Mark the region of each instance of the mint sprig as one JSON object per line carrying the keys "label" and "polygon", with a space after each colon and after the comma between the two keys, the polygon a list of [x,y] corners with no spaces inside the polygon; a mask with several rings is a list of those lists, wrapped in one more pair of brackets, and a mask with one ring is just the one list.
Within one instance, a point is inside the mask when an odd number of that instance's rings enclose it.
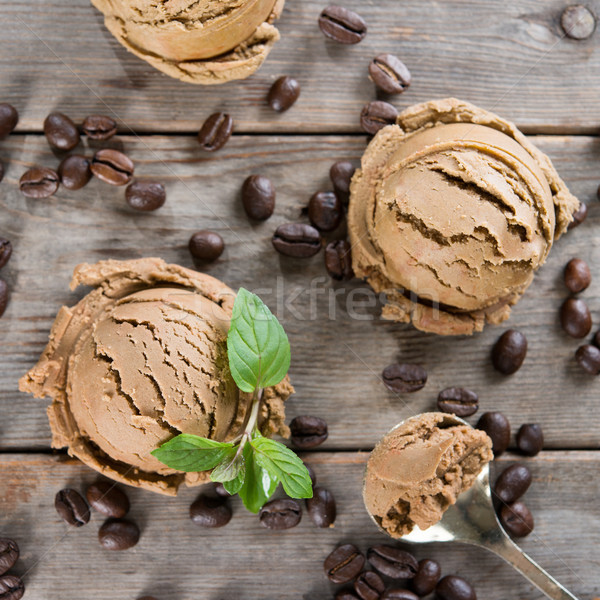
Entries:
{"label": "mint sprig", "polygon": [[288,496],[295,498],[312,498],[312,484],[307,470],[300,458],[291,450],[279,442],[262,436],[257,425],[260,405],[264,388],[276,385],[283,380],[290,366],[290,347],[288,339],[282,326],[261,299],[244,288],[240,288],[234,304],[227,344],[230,371],[235,382],[242,391],[253,394],[252,403],[244,431],[232,442],[220,442],[189,434],[180,434],[153,451],[152,455],[169,467],[179,471],[194,472],[211,470],[211,480],[221,482],[230,494],[238,494],[249,511],[257,513],[273,494],[280,482]]}

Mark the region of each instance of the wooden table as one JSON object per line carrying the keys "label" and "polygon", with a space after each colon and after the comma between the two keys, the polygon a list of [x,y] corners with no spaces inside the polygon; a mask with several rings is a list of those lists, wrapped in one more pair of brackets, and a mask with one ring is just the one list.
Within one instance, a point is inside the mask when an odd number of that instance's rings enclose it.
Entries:
{"label": "wooden table", "polygon": [[[535,477],[526,499],[536,518],[536,531],[521,545],[583,600],[600,596],[600,502],[600,439],[599,380],[582,374],[572,357],[579,342],[566,338],[558,324],[558,308],[567,294],[560,275],[568,259],[579,255],[594,268],[600,261],[600,213],[597,202],[600,112],[600,32],[583,42],[564,38],[558,21],[566,0],[469,1],[463,0],[345,1],[369,21],[369,36],[357,47],[341,47],[325,41],[315,23],[323,4],[312,0],[288,0],[280,25],[282,39],[261,71],[246,81],[208,89],[173,81],[126,52],[104,29],[100,15],[84,0],[28,0],[0,3],[0,101],[12,102],[22,114],[17,133],[0,144],[0,160],[8,167],[1,189],[0,234],[13,240],[14,255],[2,274],[11,288],[10,305],[0,324],[0,534],[17,538],[23,553],[15,572],[24,576],[30,600],[134,599],[147,593],[161,600],[217,600],[326,599],[334,592],[322,573],[322,560],[339,541],[353,541],[362,548],[384,540],[368,520],[359,496],[366,451],[400,419],[433,407],[439,389],[458,384],[478,391],[483,410],[502,410],[517,428],[523,422],[539,422],[544,428],[547,449],[536,458],[525,460]],[[185,490],[174,500],[131,489],[132,515],[144,531],[139,545],[124,554],[109,554],[96,541],[99,516],[81,530],[66,527],[53,510],[54,493],[66,485],[83,489],[96,475],[80,463],[51,450],[45,402],[17,392],[17,379],[37,361],[59,306],[74,303],[86,290],[68,291],[71,270],[79,262],[152,256],[193,267],[186,245],[190,234],[201,227],[220,231],[228,244],[223,258],[206,270],[234,287],[242,285],[258,291],[279,316],[289,334],[293,353],[291,376],[297,392],[288,403],[288,415],[317,414],[329,422],[330,437],[319,450],[304,456],[337,499],[339,516],[334,529],[316,530],[306,516],[296,530],[268,532],[234,500],[234,520],[224,530],[204,531],[189,524],[188,509],[198,490]],[[427,99],[453,95],[478,104],[515,121],[553,161],[573,192],[590,207],[586,224],[561,239],[508,323],[469,338],[443,339],[381,320],[364,284],[334,285],[325,273],[322,254],[305,262],[282,258],[273,251],[269,240],[277,224],[298,219],[312,192],[329,187],[328,168],[337,159],[359,160],[366,141],[358,126],[359,109],[376,94],[365,73],[370,58],[383,51],[398,53],[413,73],[413,86],[394,101],[399,108]],[[167,186],[168,202],[157,214],[135,214],[126,207],[123,190],[93,180],[82,192],[60,191],[48,200],[30,200],[19,194],[17,182],[28,165],[58,165],[41,132],[43,119],[50,110],[61,110],[80,123],[87,114],[107,113],[120,120],[120,135],[108,145],[125,149],[135,161],[138,176],[159,179]],[[435,556],[445,572],[463,574],[476,586],[480,599],[540,599],[539,594],[497,558],[469,547],[418,548],[418,557]],[[277,213],[264,224],[250,225],[238,201],[241,183],[251,172],[268,175],[277,187]],[[489,351],[497,336],[509,326],[523,330],[530,342],[524,367],[513,377],[501,377],[490,366]],[[380,382],[381,369],[397,359],[424,364],[430,374],[426,388],[410,396],[394,396]],[[200,151],[194,136],[205,116],[224,109],[235,117],[236,134],[223,150],[211,156]],[[303,86],[300,100],[287,114],[275,115],[264,103],[269,84],[282,74],[296,76]],[[598,325],[600,310],[600,276],[583,294]],[[494,469],[523,458],[509,453]],[[600,15],[600,1],[588,3]]]}

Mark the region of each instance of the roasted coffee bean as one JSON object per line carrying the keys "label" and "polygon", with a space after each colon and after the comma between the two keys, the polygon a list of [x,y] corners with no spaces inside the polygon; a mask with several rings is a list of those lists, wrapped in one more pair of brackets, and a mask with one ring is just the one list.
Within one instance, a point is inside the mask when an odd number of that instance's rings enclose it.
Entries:
{"label": "roasted coffee bean", "polygon": [[6,238],[0,237],[0,268],[5,266],[9,260],[12,254],[12,245],[10,241]]}
{"label": "roasted coffee bean", "polygon": [[501,455],[508,447],[510,443],[511,433],[511,428],[510,423],[505,415],[499,412],[485,412],[480,418],[476,426],[479,429],[485,431],[492,441],[492,447],[495,457]]}
{"label": "roasted coffee bean", "polygon": [[80,527],[88,523],[90,519],[90,513],[89,508],[82,496],[76,490],[67,488],[57,492],[55,499],[55,508],[62,519],[70,525]]}
{"label": "roasted coffee bean", "polygon": [[306,505],[309,516],[315,525],[320,528],[326,528],[331,526],[335,522],[336,516],[336,503],[333,495],[330,491],[320,487],[317,487],[313,489],[313,497],[306,500]]}
{"label": "roasted coffee bean", "polygon": [[18,559],[19,555],[19,548],[17,544],[14,540],[7,538],[0,538],[0,575],[2,575],[12,568]]}
{"label": "roasted coffee bean", "polygon": [[273,83],[268,93],[267,100],[270,107],[277,112],[282,112],[286,111],[298,100],[301,90],[300,85],[296,79],[288,76],[282,76]]}
{"label": "roasted coffee bean", "polygon": [[325,36],[339,43],[346,44],[357,44],[366,36],[367,30],[367,24],[357,13],[337,5],[331,5],[324,9],[319,17],[318,23],[321,30]]}
{"label": "roasted coffee bean", "polygon": [[18,111],[11,105],[7,103],[0,103],[0,140],[6,138],[15,128],[19,119]]}
{"label": "roasted coffee bean", "polygon": [[72,190],[78,190],[82,188],[88,183],[92,176],[89,159],[81,155],[71,155],[64,158],[60,164],[57,171],[62,185],[66,188]]}
{"label": "roasted coffee bean", "polygon": [[211,528],[222,527],[229,523],[232,517],[232,511],[227,498],[220,496],[216,496],[200,495],[196,501],[190,507],[190,517],[194,524],[202,527]]}
{"label": "roasted coffee bean", "polygon": [[244,182],[242,188],[242,202],[247,215],[252,219],[261,221],[270,218],[274,212],[276,196],[275,189],[271,180],[266,177],[259,175],[250,175]]}
{"label": "roasted coffee bean", "polygon": [[218,233],[206,230],[202,230],[193,234],[190,239],[188,245],[191,255],[198,260],[210,262],[214,261],[220,257],[224,250],[224,240]]}
{"label": "roasted coffee bean", "polygon": [[225,489],[223,484],[219,482],[214,486],[214,490],[217,495],[224,498],[228,498],[232,496]]}
{"label": "roasted coffee bean", "polygon": [[331,166],[330,171],[330,176],[335,192],[343,203],[347,204],[349,197],[351,180],[355,171],[354,165],[348,161],[338,161]]}
{"label": "roasted coffee bean", "polygon": [[419,596],[427,596],[433,592],[441,576],[441,566],[437,561],[430,559],[419,560],[417,573],[411,582],[412,589]]}
{"label": "roasted coffee bean", "polygon": [[412,579],[416,574],[418,570],[418,563],[415,557],[411,554],[396,547],[387,545],[377,545],[370,548],[367,553],[367,558],[371,565],[380,573],[394,579]]}
{"label": "roasted coffee bean", "polygon": [[306,415],[296,417],[290,422],[291,437],[291,441],[297,448],[304,449],[309,449],[320,445],[328,438],[328,427],[326,422],[322,419],[318,417]]}
{"label": "roasted coffee bean", "polygon": [[87,500],[91,507],[107,517],[122,518],[128,513],[130,507],[129,500],[126,494],[113,483],[106,481],[99,481],[87,487],[86,494]]}
{"label": "roasted coffee bean", "polygon": [[478,600],[475,592],[471,585],[464,579],[460,577],[452,575],[448,575],[440,580],[436,587],[436,598],[439,600]]}
{"label": "roasted coffee bean", "polygon": [[0,279],[0,318],[4,313],[8,304],[8,287],[6,282],[2,279]]}
{"label": "roasted coffee bean", "polygon": [[318,231],[313,227],[309,225],[296,223],[289,223],[278,226],[273,236],[272,241],[273,246],[279,253],[289,257],[304,258],[310,257],[318,253],[321,248],[321,237]]}
{"label": "roasted coffee bean", "polygon": [[497,497],[504,503],[513,503],[524,495],[530,486],[532,481],[532,476],[530,471],[526,466],[519,464],[513,464],[502,471],[498,477],[495,484],[494,491]]}
{"label": "roasted coffee bean", "polygon": [[344,589],[339,591],[338,591],[335,596],[335,600],[360,600],[358,596],[351,591],[349,590]]}
{"label": "roasted coffee bean", "polygon": [[23,582],[19,577],[12,575],[5,575],[0,578],[0,600],[20,600],[23,596],[25,592],[25,587]]}
{"label": "roasted coffee bean", "polygon": [[379,89],[389,94],[399,94],[406,90],[410,85],[411,81],[411,76],[410,72],[406,66],[397,56],[390,54],[381,54],[373,59],[369,66],[369,72],[370,78]]}
{"label": "roasted coffee bean", "polygon": [[110,149],[101,149],[94,156],[91,165],[91,170],[94,175],[103,181],[111,185],[120,186],[128,184],[132,179],[134,171],[134,163],[128,156],[116,150]]}
{"label": "roasted coffee bean", "polygon": [[596,332],[593,339],[593,344],[598,348],[600,348],[600,330]]}
{"label": "roasted coffee bean", "polygon": [[102,115],[90,115],[83,121],[82,129],[88,138],[96,140],[108,140],[116,134],[117,130],[117,124],[111,117]]}
{"label": "roasted coffee bean", "polygon": [[314,470],[309,464],[305,463],[304,464],[309,474],[313,488],[316,486],[317,478],[316,474]]}
{"label": "roasted coffee bean", "polygon": [[419,596],[411,591],[406,589],[398,588],[390,588],[381,596],[381,600],[419,600]]}
{"label": "roasted coffee bean", "polygon": [[232,135],[233,129],[233,120],[231,116],[223,112],[219,112],[213,114],[207,118],[198,134],[198,140],[200,145],[203,150],[211,152],[216,151],[223,147]]}
{"label": "roasted coffee bean", "polygon": [[584,260],[577,258],[573,258],[566,265],[564,273],[564,279],[566,287],[573,293],[578,293],[586,289],[591,284],[591,273],[588,265]]}
{"label": "roasted coffee bean", "polygon": [[574,5],[566,7],[561,16],[561,25],[567,37],[577,40],[583,40],[588,38],[594,33],[596,26],[596,19],[594,15],[586,6],[580,5]]}
{"label": "roasted coffee bean", "polygon": [[341,584],[351,581],[361,572],[365,562],[365,558],[354,544],[344,544],[339,546],[328,555],[324,562],[324,570],[326,575],[332,583]]}
{"label": "roasted coffee bean", "polygon": [[385,584],[379,575],[373,571],[365,571],[358,576],[354,583],[354,588],[359,597],[363,600],[379,600],[379,599],[385,590]]}
{"label": "roasted coffee bean", "polygon": [[300,523],[302,512],[300,504],[295,500],[287,498],[268,501],[261,509],[259,513],[259,521],[262,526],[269,529],[280,530],[290,529],[296,526]]}
{"label": "roasted coffee bean", "polygon": [[382,101],[372,101],[363,107],[360,118],[360,123],[363,130],[367,133],[373,135],[385,126],[395,124],[398,113],[397,109],[389,103]]}
{"label": "roasted coffee bean", "polygon": [[21,176],[19,184],[20,190],[26,197],[38,199],[47,198],[51,196],[57,191],[59,184],[59,176],[54,170],[44,167],[32,167]]}
{"label": "roasted coffee bean", "polygon": [[119,551],[126,550],[134,546],[138,543],[140,536],[140,531],[138,526],[134,522],[124,519],[111,519],[104,522],[100,528],[98,534],[99,541],[102,547],[108,550],[115,551]]}
{"label": "roasted coffee bean", "polygon": [[166,194],[164,186],[161,183],[153,181],[135,181],[126,188],[125,196],[127,202],[130,207],[140,211],[153,211],[163,206],[166,200]]}
{"label": "roasted coffee bean", "polygon": [[516,438],[518,449],[524,454],[528,456],[536,456],[543,448],[544,438],[541,426],[537,424],[523,424],[518,431]]}
{"label": "roasted coffee bean", "polygon": [[387,388],[393,392],[398,393],[410,393],[415,392],[423,388],[427,380],[427,372],[421,366],[413,364],[401,364],[395,363],[385,368],[382,373],[382,379]]}
{"label": "roasted coffee bean", "polygon": [[524,537],[530,534],[534,528],[534,520],[531,512],[524,502],[518,501],[511,504],[503,505],[500,511],[500,521],[505,530],[511,535],[515,537]]}
{"label": "roasted coffee bean", "polygon": [[341,202],[337,195],[333,192],[317,192],[311,198],[308,205],[308,216],[313,226],[322,231],[328,232],[337,228],[340,224],[344,215],[344,210]]}
{"label": "roasted coffee bean", "polygon": [[327,244],[324,255],[326,268],[329,275],[336,280],[349,280],[353,278],[354,274],[352,266],[351,247],[347,241],[343,240],[336,240]]}
{"label": "roasted coffee bean", "polygon": [[[587,217],[588,210],[586,203],[580,202],[579,206],[575,213],[573,213],[573,219],[568,226],[568,230],[571,230],[577,227],[584,222]],[[600,187],[599,190],[600,193]]]}
{"label": "roasted coffee bean", "polygon": [[474,414],[479,409],[479,402],[478,395],[471,390],[459,387],[451,387],[443,390],[439,393],[437,403],[438,409],[443,412],[453,414],[459,417],[466,417]]}
{"label": "roasted coffee bean", "polygon": [[527,340],[524,334],[517,330],[510,329],[503,333],[497,341],[492,350],[492,363],[496,370],[506,375],[514,374],[522,365],[525,359],[527,351]]}
{"label": "roasted coffee bean", "polygon": [[592,325],[592,321],[591,314],[587,305],[582,299],[576,298],[568,298],[563,304],[560,311],[560,319],[563,330],[570,336],[574,338],[583,338],[590,332]]}
{"label": "roasted coffee bean", "polygon": [[69,117],[61,113],[50,113],[46,118],[43,125],[43,130],[49,144],[53,147],[63,151],[68,151],[74,148],[80,142],[80,135],[78,129]]}
{"label": "roasted coffee bean", "polygon": [[576,352],[575,355],[576,360],[581,367],[589,374],[596,375],[600,374],[600,350],[598,347],[588,344],[586,344],[579,347]]}

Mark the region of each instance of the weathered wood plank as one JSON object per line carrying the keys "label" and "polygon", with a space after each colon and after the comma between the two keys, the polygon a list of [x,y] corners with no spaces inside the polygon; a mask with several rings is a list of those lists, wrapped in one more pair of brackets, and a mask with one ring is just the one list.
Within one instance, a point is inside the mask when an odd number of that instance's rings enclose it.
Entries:
{"label": "weathered wood plank", "polygon": [[[23,554],[14,572],[24,575],[29,598],[72,600],[103,597],[136,598],[149,593],[161,600],[216,600],[226,598],[241,600],[289,599],[324,600],[332,597],[334,589],[324,578],[322,561],[338,542],[354,542],[364,551],[373,543],[385,543],[386,538],[375,529],[362,506],[361,484],[366,454],[317,454],[308,457],[322,485],[333,491],[338,503],[338,517],[334,529],[317,530],[305,513],[299,527],[283,532],[266,531],[258,524],[257,517],[245,511],[237,498],[233,501],[234,517],[224,530],[201,530],[190,524],[187,509],[199,491],[186,489],[176,500],[137,490],[127,489],[132,504],[131,517],[143,528],[140,543],[130,551],[112,554],[99,548],[96,535],[103,518],[94,513],[91,523],[80,529],[69,528],[58,518],[53,505],[55,492],[69,485],[83,491],[96,475],[78,462],[37,455],[4,455],[0,457],[0,534],[16,538]],[[535,516],[536,530],[520,544],[536,560],[580,598],[591,598],[600,594],[599,563],[595,548],[600,531],[597,472],[600,467],[600,455],[596,452],[548,452],[528,461],[535,478],[525,498]],[[439,545],[414,549],[419,559],[431,555],[441,562],[445,574],[456,573],[468,578],[475,586],[479,597],[489,600],[537,599],[542,596],[501,560],[484,551],[458,545]],[[505,464],[511,457],[503,458],[498,467]]]}
{"label": "weathered wood plank", "polygon": [[[282,39],[259,74],[243,82],[210,89],[174,81],[125,51],[104,28],[101,16],[87,0],[0,2],[0,85],[2,100],[14,103],[22,113],[21,130],[39,130],[48,111],[58,108],[79,120],[94,111],[113,112],[123,123],[137,131],[165,132],[197,130],[203,118],[214,110],[226,109],[234,115],[238,131],[340,132],[358,130],[358,114],[363,104],[376,96],[367,76],[367,65],[374,56],[383,52],[396,52],[413,72],[413,87],[395,102],[400,107],[422,100],[453,95],[472,101],[514,120],[531,131],[595,132],[600,124],[600,50],[597,33],[586,41],[565,40],[558,21],[566,3],[562,0],[537,1],[419,0],[368,2],[348,0],[343,4],[362,13],[369,24],[369,34],[359,46],[347,48],[326,41],[317,27],[317,18],[325,3],[321,0],[288,1],[280,25]],[[297,105],[285,115],[274,115],[264,104],[269,83],[282,74],[294,75],[302,84],[302,95]],[[600,1],[586,3],[600,15]]]}

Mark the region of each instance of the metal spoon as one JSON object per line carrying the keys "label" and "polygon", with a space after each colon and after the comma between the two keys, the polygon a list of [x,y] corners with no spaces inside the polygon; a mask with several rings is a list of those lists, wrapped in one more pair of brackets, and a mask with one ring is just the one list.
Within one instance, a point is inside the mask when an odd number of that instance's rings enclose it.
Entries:
{"label": "metal spoon", "polygon": [[[511,565],[550,599],[555,600],[579,600],[538,565],[510,539],[499,523],[494,509],[489,481],[489,465],[485,465],[472,487],[459,495],[457,502],[448,508],[439,522],[425,530],[416,527],[408,534],[402,537],[402,541],[416,544],[436,542],[460,542],[485,548],[498,555]],[[470,425],[461,419],[449,414],[448,418],[458,424]],[[379,529],[388,535],[380,526],[370,512],[369,514]],[[402,425],[404,421],[394,427],[391,431]]]}

